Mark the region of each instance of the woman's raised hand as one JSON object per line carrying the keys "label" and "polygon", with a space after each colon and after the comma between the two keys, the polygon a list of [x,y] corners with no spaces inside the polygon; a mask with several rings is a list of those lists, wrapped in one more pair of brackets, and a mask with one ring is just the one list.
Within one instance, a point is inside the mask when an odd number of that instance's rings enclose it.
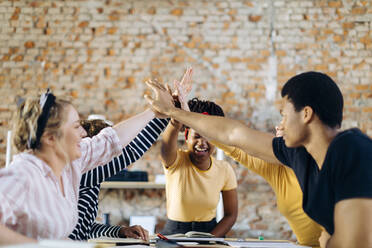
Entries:
{"label": "woman's raised hand", "polygon": [[175,95],[178,99],[181,105],[181,107],[183,110],[190,111],[188,104],[188,95],[190,92],[192,88],[191,80],[192,76],[192,69],[190,66],[186,71],[181,81],[180,82],[176,80],[174,81]]}

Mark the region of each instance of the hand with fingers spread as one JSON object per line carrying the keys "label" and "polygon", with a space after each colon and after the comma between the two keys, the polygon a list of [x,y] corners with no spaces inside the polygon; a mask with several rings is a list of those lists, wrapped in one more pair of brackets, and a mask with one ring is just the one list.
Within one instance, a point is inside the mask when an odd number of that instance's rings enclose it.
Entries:
{"label": "hand with fingers spread", "polygon": [[174,95],[178,97],[178,101],[179,101],[183,110],[190,111],[187,101],[188,97],[188,95],[190,92],[192,88],[191,82],[192,74],[192,69],[191,67],[187,69],[181,81],[180,82],[176,80],[175,79],[174,84],[175,93]]}
{"label": "hand with fingers spread", "polygon": [[119,231],[119,236],[121,237],[128,238],[132,238],[141,239],[147,241],[149,241],[149,235],[147,230],[146,230],[142,227],[138,225],[133,225],[135,226],[125,227],[121,227]]}
{"label": "hand with fingers spread", "polygon": [[[174,91],[173,95],[172,95],[177,107],[177,101],[180,105],[180,108],[186,111],[190,111],[188,104],[188,95],[190,92],[192,87],[191,83],[192,73],[192,69],[191,67],[186,70],[186,71],[181,81],[174,80]],[[173,119],[172,118],[171,123],[176,127],[181,127],[182,125],[177,121]],[[180,130],[183,131],[183,129]]]}
{"label": "hand with fingers spread", "polygon": [[155,96],[154,98],[146,93],[145,98],[149,103],[152,110],[156,113],[156,112],[169,116],[170,112],[175,109],[174,103],[171,90],[167,84],[165,88],[162,84],[161,84],[155,81],[150,80],[146,81],[146,83],[151,89],[154,92]]}

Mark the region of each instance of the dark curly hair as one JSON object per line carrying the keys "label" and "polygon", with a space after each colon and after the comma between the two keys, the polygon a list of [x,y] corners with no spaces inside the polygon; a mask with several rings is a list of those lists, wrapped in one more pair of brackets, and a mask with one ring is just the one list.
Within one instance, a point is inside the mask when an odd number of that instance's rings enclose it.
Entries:
{"label": "dark curly hair", "polygon": [[210,115],[220,116],[224,116],[224,113],[221,107],[215,103],[210,101],[200,100],[198,98],[194,98],[188,101],[188,103],[189,107],[191,112],[202,113],[207,113]]}
{"label": "dark curly hair", "polygon": [[[210,101],[200,100],[198,98],[194,98],[190,100],[189,99],[188,104],[191,112],[193,112],[200,113],[210,115],[221,116],[225,116],[223,111],[221,107],[215,103]],[[185,127],[185,140],[187,140],[189,127]]]}
{"label": "dark curly hair", "polygon": [[87,136],[91,138],[92,137],[96,135],[103,129],[109,126],[111,126],[103,120],[99,119],[94,119],[92,120],[81,120],[80,123],[87,133]]}

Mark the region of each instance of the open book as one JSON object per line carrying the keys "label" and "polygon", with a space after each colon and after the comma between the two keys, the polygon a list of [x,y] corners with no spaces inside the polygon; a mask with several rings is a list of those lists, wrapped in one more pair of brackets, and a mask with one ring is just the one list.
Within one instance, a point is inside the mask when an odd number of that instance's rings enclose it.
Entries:
{"label": "open book", "polygon": [[139,244],[148,244],[148,242],[141,239],[127,238],[115,238],[107,237],[101,236],[103,237],[93,239],[89,239],[88,242],[90,242],[98,244],[113,244],[118,246],[122,245]]}
{"label": "open book", "polygon": [[184,234],[180,233],[170,235],[166,235],[166,237],[171,239],[172,238],[184,237],[189,238],[211,238],[216,237],[213,234],[205,232],[191,231],[188,232]]}

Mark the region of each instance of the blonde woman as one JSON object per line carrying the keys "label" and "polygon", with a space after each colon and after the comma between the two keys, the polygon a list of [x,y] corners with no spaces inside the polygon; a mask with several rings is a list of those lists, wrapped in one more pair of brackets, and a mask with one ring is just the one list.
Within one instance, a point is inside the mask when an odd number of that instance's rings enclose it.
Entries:
{"label": "blonde woman", "polygon": [[147,110],[114,126],[103,129],[99,134],[92,138],[83,138],[87,134],[80,124],[79,114],[70,102],[57,98],[49,91],[37,99],[28,99],[19,107],[16,119],[14,123],[14,137],[13,142],[20,153],[15,156],[13,161],[8,168],[0,170],[0,244],[9,244],[35,242],[39,239],[66,239],[77,223],[78,215],[77,206],[80,180],[82,174],[100,165],[106,164],[115,156],[119,155],[124,147],[156,116],[151,110]]}

